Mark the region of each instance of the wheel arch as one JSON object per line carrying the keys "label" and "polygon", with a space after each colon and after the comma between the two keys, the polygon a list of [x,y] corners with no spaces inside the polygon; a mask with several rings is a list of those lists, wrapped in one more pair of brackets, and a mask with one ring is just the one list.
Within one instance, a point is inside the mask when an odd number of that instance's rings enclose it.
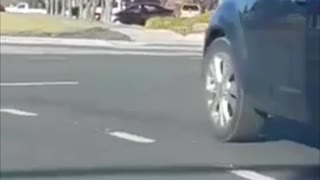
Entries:
{"label": "wheel arch", "polygon": [[226,3],[222,3],[220,7],[214,12],[211,18],[209,27],[206,32],[204,47],[203,52],[206,53],[211,43],[218,38],[223,37],[227,38],[231,42],[231,47],[234,57],[238,57],[234,62],[236,66],[240,81],[244,87],[245,92],[248,84],[247,78],[247,74],[246,65],[248,62],[248,55],[249,51],[248,51],[244,33],[243,26],[241,19],[241,13],[242,11],[237,1],[227,1]]}
{"label": "wheel arch", "polygon": [[206,53],[206,51],[209,45],[216,39],[220,37],[224,37],[226,36],[225,32],[223,28],[218,26],[215,26],[211,28],[206,32],[209,33],[205,36],[207,36],[205,40],[204,49],[205,52],[203,53]]}

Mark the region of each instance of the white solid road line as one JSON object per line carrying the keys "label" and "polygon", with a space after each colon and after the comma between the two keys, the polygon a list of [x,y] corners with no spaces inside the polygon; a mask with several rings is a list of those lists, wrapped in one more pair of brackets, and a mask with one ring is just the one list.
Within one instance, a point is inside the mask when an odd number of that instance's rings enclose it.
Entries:
{"label": "white solid road line", "polygon": [[240,177],[245,178],[243,179],[254,180],[277,180],[277,179],[263,175],[253,171],[247,170],[232,170],[231,173]]}
{"label": "white solid road line", "polygon": [[146,144],[150,143],[154,143],[155,141],[156,140],[152,139],[136,135],[124,132],[118,131],[111,131],[107,129],[106,128],[105,133],[106,133],[110,135],[111,136],[119,138],[130,141],[138,143],[146,143]]}
{"label": "white solid road line", "polygon": [[0,83],[0,86],[6,87],[10,87],[25,86],[48,86],[52,85],[50,86],[59,85],[78,85],[79,83],[80,82],[72,81],[64,81],[58,82],[59,81],[55,82],[20,82],[4,83]]}
{"label": "white solid road line", "polygon": [[1,108],[0,111],[2,113],[6,113],[14,115],[23,116],[38,116],[38,114],[36,113],[24,111],[16,109],[6,108]]}

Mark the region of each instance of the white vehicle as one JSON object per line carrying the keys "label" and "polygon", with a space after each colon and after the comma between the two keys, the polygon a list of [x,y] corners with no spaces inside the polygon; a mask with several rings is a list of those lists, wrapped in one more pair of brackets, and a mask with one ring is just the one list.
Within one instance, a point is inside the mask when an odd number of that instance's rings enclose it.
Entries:
{"label": "white vehicle", "polygon": [[191,18],[197,16],[201,14],[201,8],[199,4],[193,3],[184,3],[186,4],[182,4],[178,11],[179,11],[178,13],[178,17],[185,18]]}
{"label": "white vehicle", "polygon": [[[124,4],[123,6],[123,1],[121,0],[113,0],[112,5],[111,23],[112,22],[113,22],[115,18],[114,14],[115,14],[121,11],[121,10],[125,9]],[[97,7],[95,11],[95,15],[96,19],[100,19],[101,17],[102,12],[103,14],[102,10],[103,11],[101,7]]]}
{"label": "white vehicle", "polygon": [[113,8],[112,9],[111,22],[115,22],[114,21],[116,17],[115,14],[118,13],[124,9],[125,9],[124,4],[123,6],[122,0],[114,0],[112,6]]}
{"label": "white vehicle", "polygon": [[20,2],[15,5],[11,5],[11,6],[5,8],[6,12],[11,13],[15,13],[32,14],[47,14],[47,10],[46,9],[34,8],[30,8],[29,4],[25,2]]}

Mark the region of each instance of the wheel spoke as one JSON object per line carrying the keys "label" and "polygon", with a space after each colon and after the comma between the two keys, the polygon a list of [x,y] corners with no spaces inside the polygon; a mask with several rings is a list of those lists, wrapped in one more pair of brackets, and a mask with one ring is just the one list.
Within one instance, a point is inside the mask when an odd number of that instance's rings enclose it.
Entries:
{"label": "wheel spoke", "polygon": [[228,116],[230,120],[233,116],[234,116],[236,107],[236,99],[232,96],[228,94],[223,97],[223,98],[225,101],[226,102],[224,107],[225,107],[226,112],[228,112]]}
{"label": "wheel spoke", "polygon": [[206,79],[206,89],[208,92],[215,93],[216,91],[216,80],[215,76],[214,63],[209,63],[209,66]]}
{"label": "wheel spoke", "polygon": [[229,58],[225,53],[220,53],[215,55],[208,65],[208,69],[206,83],[206,89],[208,93],[207,104],[211,117],[212,121],[218,126],[223,127],[227,126],[233,118],[236,108],[236,98],[237,90],[236,83],[232,66]]}
{"label": "wheel spoke", "polygon": [[209,72],[212,77],[216,76],[215,75],[215,69],[214,64],[212,61],[209,65]]}
{"label": "wheel spoke", "polygon": [[216,85],[214,81],[214,78],[212,77],[209,76],[211,75],[207,75],[206,82],[206,89],[207,91],[212,93],[216,92]]}
{"label": "wheel spoke", "polygon": [[219,117],[220,125],[223,126],[224,126],[225,122],[225,118],[224,109],[223,108],[224,104],[223,100],[220,100],[219,103]]}
{"label": "wheel spoke", "polygon": [[215,123],[219,120],[219,101],[217,99],[213,99],[215,100],[212,100],[211,105],[209,107],[211,116]]}
{"label": "wheel spoke", "polygon": [[228,81],[226,84],[226,90],[228,93],[230,95],[235,98],[236,98],[237,93],[236,90],[236,85],[235,81]]}
{"label": "wheel spoke", "polygon": [[233,76],[233,71],[231,65],[230,66],[229,62],[225,61],[223,63],[223,82],[225,83],[231,80],[232,80]]}
{"label": "wheel spoke", "polygon": [[221,107],[224,118],[224,120],[228,122],[232,117],[232,115],[230,111],[229,112],[228,101],[226,99],[222,99],[221,102]]}
{"label": "wheel spoke", "polygon": [[[210,112],[217,112],[218,107],[219,103],[220,102],[216,100],[218,99],[213,99],[210,101],[210,105],[209,108]],[[209,102],[208,103],[209,105]]]}
{"label": "wheel spoke", "polygon": [[213,60],[214,62],[214,69],[215,77],[218,83],[221,83],[223,81],[223,77],[222,66],[223,61],[222,57],[218,56],[215,56]]}

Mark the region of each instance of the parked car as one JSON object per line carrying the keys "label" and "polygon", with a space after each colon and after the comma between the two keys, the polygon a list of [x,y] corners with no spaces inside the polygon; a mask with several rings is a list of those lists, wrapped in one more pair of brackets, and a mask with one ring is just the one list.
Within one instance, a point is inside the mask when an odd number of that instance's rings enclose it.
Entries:
{"label": "parked car", "polygon": [[152,17],[159,16],[173,16],[173,11],[168,9],[166,9],[161,6],[157,4],[151,3],[146,3],[140,4],[134,4],[130,6],[126,9],[120,12],[115,14],[115,17],[114,22],[118,21],[124,24],[132,24],[145,25],[146,20]]}
{"label": "parked car", "polygon": [[142,4],[149,3],[161,5],[161,1],[159,0],[122,0],[122,1],[126,8],[132,5],[137,4]]}
{"label": "parked car", "polygon": [[0,12],[5,12],[5,10],[4,5],[3,7],[0,3]]}
{"label": "parked car", "polygon": [[201,6],[199,4],[195,3],[183,3],[177,10],[176,16],[178,17],[185,18],[189,18],[197,16],[201,14]]}
{"label": "parked car", "polygon": [[161,1],[159,0],[129,0],[134,4],[140,4],[149,3],[161,5]]}
{"label": "parked car", "polygon": [[47,14],[47,10],[46,9],[36,8],[32,8],[28,5],[30,4],[25,2],[20,2],[15,5],[10,6],[5,8],[5,11],[11,13],[15,13],[32,14]]}
{"label": "parked car", "polygon": [[[319,0],[224,0],[213,14],[206,34],[203,61],[203,82],[205,102],[208,110],[208,117],[211,121],[213,132],[216,138],[224,142],[233,141],[246,141],[254,139],[258,134],[263,123],[272,117],[280,117],[279,119],[289,119],[296,120],[302,123],[310,123],[315,127],[319,128],[319,105],[320,97],[319,80],[320,59],[319,55],[320,43],[320,15]],[[290,131],[290,129],[282,129],[282,131]]]}

